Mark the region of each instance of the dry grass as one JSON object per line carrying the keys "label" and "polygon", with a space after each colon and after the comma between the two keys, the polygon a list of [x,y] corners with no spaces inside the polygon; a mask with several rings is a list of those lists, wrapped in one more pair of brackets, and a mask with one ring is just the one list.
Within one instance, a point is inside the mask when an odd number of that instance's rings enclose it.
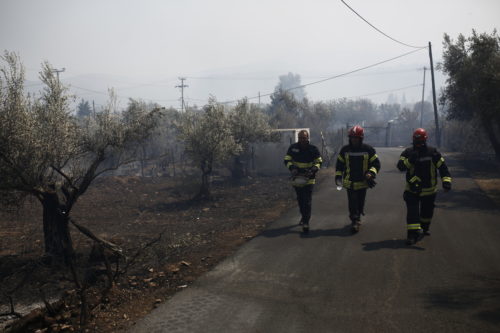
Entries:
{"label": "dry grass", "polygon": [[481,189],[483,191],[491,198],[495,201],[498,206],[500,206],[500,179],[498,178],[475,178],[475,180],[478,185]]}

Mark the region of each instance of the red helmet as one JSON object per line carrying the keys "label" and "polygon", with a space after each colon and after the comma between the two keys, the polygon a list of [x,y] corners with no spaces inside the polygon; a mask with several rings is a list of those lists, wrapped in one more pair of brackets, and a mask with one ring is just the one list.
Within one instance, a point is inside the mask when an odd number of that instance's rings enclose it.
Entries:
{"label": "red helmet", "polygon": [[423,141],[425,142],[428,138],[428,136],[426,130],[422,128],[419,128],[415,130],[413,134],[413,141]]}
{"label": "red helmet", "polygon": [[364,138],[364,129],[360,126],[356,125],[350,129],[348,133],[348,137],[353,137]]}

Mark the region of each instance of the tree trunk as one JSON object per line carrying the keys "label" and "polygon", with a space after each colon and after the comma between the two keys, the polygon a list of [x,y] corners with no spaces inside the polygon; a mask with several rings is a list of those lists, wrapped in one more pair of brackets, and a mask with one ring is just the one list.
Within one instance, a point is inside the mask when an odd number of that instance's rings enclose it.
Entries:
{"label": "tree trunk", "polygon": [[240,180],[245,177],[245,167],[244,163],[241,162],[240,156],[236,156],[235,158],[234,156],[233,165],[231,170],[232,178],[235,180]]}
{"label": "tree trunk", "polygon": [[199,194],[198,193],[198,198],[201,199],[210,199],[210,172],[206,171],[202,171],[202,181]]}
{"label": "tree trunk", "polygon": [[145,149],[146,148],[142,147],[141,154],[141,158],[140,162],[141,166],[141,177],[144,177],[145,158]]}
{"label": "tree trunk", "polygon": [[495,153],[496,159],[500,161],[500,141],[497,137],[497,133],[495,129],[495,127],[499,127],[494,125],[496,124],[491,122],[491,119],[484,119],[483,122],[487,134],[493,149],[494,149]]}
{"label": "tree trunk", "polygon": [[43,210],[43,225],[45,245],[45,254],[54,257],[65,258],[67,264],[69,257],[73,256],[73,248],[72,241],[69,229],[68,216],[61,210],[59,200],[56,193],[45,193],[42,200]]}
{"label": "tree trunk", "polygon": [[202,181],[201,185],[200,190],[196,198],[197,199],[203,200],[207,200],[211,198],[210,187],[210,177],[212,170],[212,165],[211,161],[205,161],[201,162],[200,168],[202,172]]}

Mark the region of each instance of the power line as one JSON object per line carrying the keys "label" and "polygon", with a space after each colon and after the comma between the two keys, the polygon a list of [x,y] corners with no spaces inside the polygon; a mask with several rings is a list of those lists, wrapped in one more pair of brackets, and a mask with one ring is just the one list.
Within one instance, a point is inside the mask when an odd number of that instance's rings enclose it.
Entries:
{"label": "power line", "polygon": [[[43,85],[44,83],[42,82],[38,82],[40,83],[34,83],[26,85],[23,85],[23,88],[27,88],[37,86]],[[11,87],[12,87],[16,86],[11,84],[7,84],[0,87],[2,89],[7,89]]]}
{"label": "power line", "polygon": [[70,87],[76,88],[81,90],[93,93],[101,94],[105,95],[109,95],[109,93],[107,92],[99,91],[86,88],[80,87],[79,86],[71,85]]}
{"label": "power line", "polygon": [[416,85],[412,85],[398,88],[387,90],[370,93],[361,95],[346,97],[341,97],[343,98],[350,99],[363,97],[377,95],[381,94],[394,92],[408,89],[422,86],[422,84],[414,84]]}
{"label": "power line", "polygon": [[[387,59],[373,64],[356,69],[346,72],[333,76],[320,80],[301,85],[294,87],[286,89],[285,92],[291,91],[291,90],[303,88],[308,86],[325,82],[334,79],[345,76],[380,65],[409,55],[417,52],[423,50],[423,47],[415,50],[402,54],[398,56]],[[238,100],[227,101],[221,104],[229,104],[238,102]],[[260,97],[265,97],[273,94],[275,92],[271,92],[273,93],[260,94]],[[249,100],[254,99],[258,99],[259,96],[255,96],[247,98]]]}
{"label": "power line", "polygon": [[[170,79],[168,80],[161,80],[149,83],[146,83],[129,86],[115,88],[116,90],[120,90],[133,89],[147,86],[162,87],[169,86],[169,84],[166,84],[174,81],[176,80]],[[164,84],[159,84],[162,83]]]}
{"label": "power line", "polygon": [[[81,87],[73,85],[70,85],[70,88],[75,88],[92,93],[100,94],[108,96],[110,94],[107,92],[99,91]],[[147,101],[164,101],[168,102],[171,101],[176,101],[179,99],[154,99],[140,98],[138,99],[143,99]],[[115,95],[119,98],[124,99],[136,99],[136,98],[128,96],[119,95]]]}
{"label": "power line", "polygon": [[[257,77],[243,77],[227,75],[228,76],[217,76],[195,77],[186,77],[189,79],[199,80],[234,81],[272,81],[276,80],[276,76],[271,76],[265,77],[267,76]],[[414,68],[410,69],[406,68],[407,69],[391,70],[377,72],[367,73],[358,74],[361,76],[370,76],[377,75],[394,74],[399,73],[414,72],[419,69]],[[327,78],[324,76],[315,75],[306,76],[301,76],[302,79],[322,79]]]}
{"label": "power line", "polygon": [[363,17],[351,7],[343,0],[340,1],[353,12],[360,18],[369,25],[377,31],[386,37],[402,45],[413,48],[427,48],[427,46],[416,46],[405,43],[398,40],[390,36],[379,29],[372,24]]}

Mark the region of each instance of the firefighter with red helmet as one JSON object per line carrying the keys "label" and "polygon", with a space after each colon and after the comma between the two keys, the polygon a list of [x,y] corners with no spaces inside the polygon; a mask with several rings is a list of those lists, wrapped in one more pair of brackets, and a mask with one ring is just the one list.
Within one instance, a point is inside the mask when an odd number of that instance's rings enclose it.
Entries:
{"label": "firefighter with red helmet", "polygon": [[364,215],[364,207],[367,188],[373,188],[376,184],[375,179],[380,169],[380,162],[374,148],[367,144],[363,143],[364,135],[364,129],[360,126],[354,126],[348,131],[349,144],[342,147],[337,157],[335,181],[338,186],[342,185],[347,190],[349,214],[351,222],[351,229],[353,233],[358,232],[361,224],[361,215]]}
{"label": "firefighter with red helmet", "polygon": [[434,209],[437,190],[437,171],[441,178],[443,188],[445,192],[451,190],[451,178],[450,173],[444,159],[439,151],[435,148],[427,145],[428,136],[426,130],[422,128],[417,128],[413,134],[413,145],[407,148],[403,151],[397,164],[397,168],[401,171],[406,171],[406,186],[403,197],[407,207],[407,244],[412,245],[422,239],[424,235],[430,235],[429,229]]}

